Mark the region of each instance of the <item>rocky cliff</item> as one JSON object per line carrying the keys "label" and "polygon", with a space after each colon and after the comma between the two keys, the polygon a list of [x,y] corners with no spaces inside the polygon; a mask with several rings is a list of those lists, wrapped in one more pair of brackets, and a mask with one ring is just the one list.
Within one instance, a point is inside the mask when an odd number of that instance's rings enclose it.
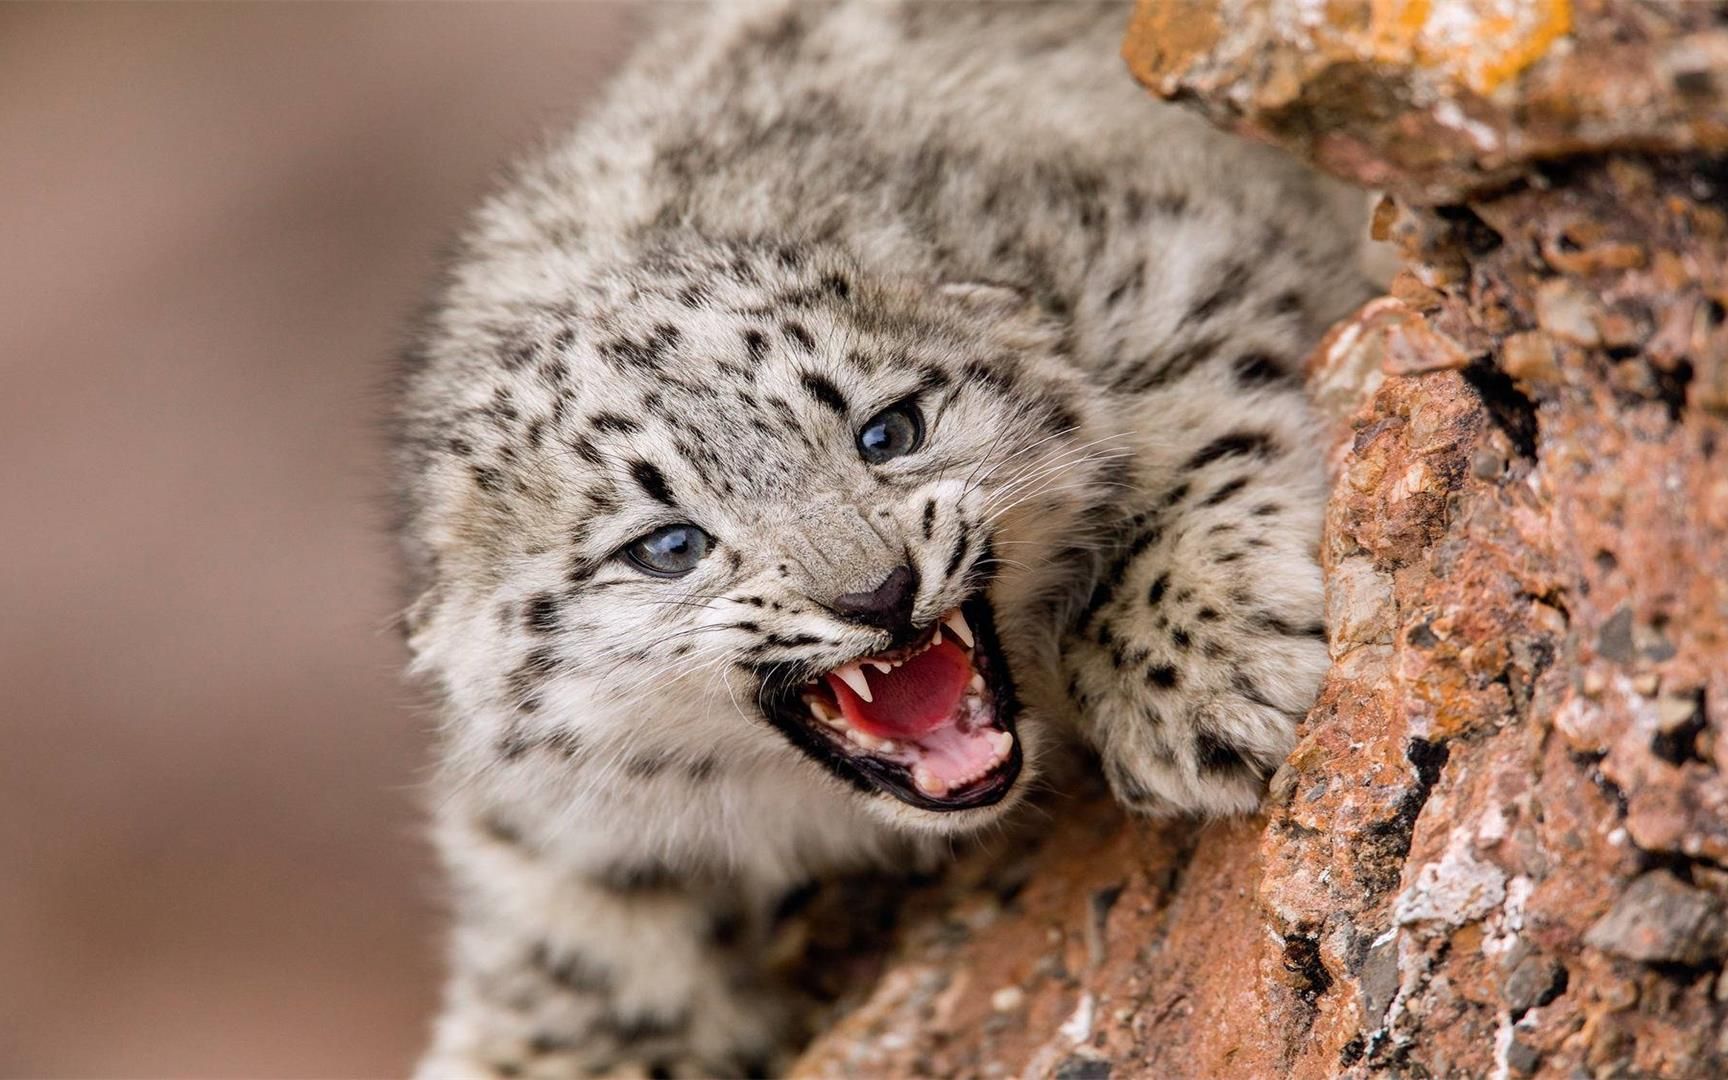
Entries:
{"label": "rocky cliff", "polygon": [[1261,817],[1205,825],[1127,821],[1101,798],[1059,805],[1035,843],[974,854],[904,910],[881,976],[805,1053],[800,1075],[985,1077],[1728,1076],[1728,358],[1728,158],[1728,52],[1728,4],[1668,0],[1141,0],[1124,49],[1132,71],[1152,92],[1386,192],[1375,226],[1405,260],[1390,293],[1335,329],[1311,362],[1311,388],[1337,425],[1324,543],[1333,670]]}

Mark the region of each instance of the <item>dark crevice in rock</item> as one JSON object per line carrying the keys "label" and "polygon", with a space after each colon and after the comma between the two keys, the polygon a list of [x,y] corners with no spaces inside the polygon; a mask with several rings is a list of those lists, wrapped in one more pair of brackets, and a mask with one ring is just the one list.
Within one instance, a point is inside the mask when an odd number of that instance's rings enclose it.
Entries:
{"label": "dark crevice in rock", "polygon": [[1655,756],[1674,766],[1681,766],[1689,762],[1709,763],[1698,749],[1698,737],[1707,727],[1706,714],[1703,689],[1692,693],[1693,711],[1689,718],[1677,726],[1667,731],[1660,731],[1652,738],[1651,751]]}
{"label": "dark crevice in rock", "polygon": [[[1449,759],[1450,751],[1444,743],[1431,741],[1417,737],[1410,739],[1406,746],[1406,757],[1416,769],[1420,789],[1420,799],[1425,802],[1434,784],[1438,781],[1441,771]],[[1420,803],[1415,809],[1420,810]]]}
{"label": "dark crevice in rock", "polygon": [[[1418,1045],[1407,1026],[1412,1018],[1406,1015],[1400,1024],[1388,1024],[1375,1031],[1368,1040],[1366,1059],[1369,1066],[1398,1075],[1426,1077],[1431,1074],[1412,1060]],[[1435,972],[1443,969],[1452,949],[1450,941],[1440,941],[1423,961],[1415,982],[1409,989],[1409,1000],[1414,1000],[1425,994],[1433,982]]]}
{"label": "dark crevice in rock", "polygon": [[1606,751],[1592,753],[1586,752],[1570,752],[1569,756],[1584,771],[1586,776],[1597,789],[1614,803],[1617,815],[1623,819],[1628,813],[1629,803],[1625,792],[1602,771],[1599,764],[1606,756]]}
{"label": "dark crevice in rock", "polygon": [[1655,871],[1664,871],[1685,884],[1692,885],[1694,881],[1692,866],[1693,860],[1684,854],[1677,852],[1655,851],[1637,848],[1637,872],[1638,876]]}
{"label": "dark crevice in rock", "polygon": [[1376,896],[1389,890],[1397,884],[1410,849],[1415,823],[1449,757],[1449,750],[1444,743],[1418,738],[1410,739],[1405,748],[1406,757],[1415,769],[1416,782],[1402,797],[1392,819],[1370,825],[1364,832],[1362,850],[1357,856],[1358,870],[1366,887]]}
{"label": "dark crevice in rock", "polygon": [[1519,984],[1526,970],[1523,963],[1514,972],[1506,993],[1512,1022],[1517,1024],[1531,1009],[1549,1005],[1565,993],[1570,983],[1570,973],[1564,965],[1554,961],[1542,962],[1537,956],[1526,959],[1534,978],[1544,980],[1523,988]]}
{"label": "dark crevice in rock", "polygon": [[1722,961],[1716,960],[1698,963],[1687,963],[1675,961],[1660,961],[1650,962],[1646,965],[1659,975],[1684,987],[1690,987],[1702,981],[1708,986],[1721,976],[1724,966]]}
{"label": "dark crevice in rock", "polygon": [[1683,359],[1676,363],[1671,370],[1653,365],[1651,369],[1655,384],[1656,398],[1665,406],[1670,424],[1679,422],[1687,401],[1687,389],[1694,376],[1694,368],[1690,361]]}
{"label": "dark crevice in rock", "polygon": [[1333,979],[1321,960],[1317,938],[1303,935],[1289,935],[1285,940],[1283,955],[1283,967],[1292,977],[1292,984],[1302,1002],[1311,1006],[1332,987]]}
{"label": "dark crevice in rock", "polygon": [[1362,1059],[1366,1050],[1366,1041],[1362,1035],[1355,1035],[1340,1048],[1338,1063],[1341,1068],[1347,1068],[1356,1064]]}
{"label": "dark crevice in rock", "polygon": [[1503,245],[1504,238],[1467,205],[1438,206],[1434,212],[1451,226],[1455,240],[1459,246],[1471,255],[1478,257],[1489,254]]}
{"label": "dark crevice in rock", "polygon": [[1464,368],[1461,374],[1479,396],[1492,421],[1510,440],[1515,450],[1521,457],[1533,459],[1537,456],[1538,421],[1536,404],[1518,388],[1513,379],[1503,371],[1487,362],[1475,362]]}
{"label": "dark crevice in rock", "polygon": [[1054,1080],[1110,1080],[1113,1069],[1111,1062],[1102,1059],[1075,1055],[1065,1060],[1054,1071]]}
{"label": "dark crevice in rock", "polygon": [[[1565,592],[1560,588],[1554,587],[1546,590],[1539,594],[1527,591],[1522,594],[1523,598],[1539,602],[1560,612],[1570,624],[1573,617]],[[1597,560],[1600,566],[1604,555],[1611,564],[1607,569],[1612,569],[1612,565],[1617,565],[1614,554],[1604,550],[1598,553]]]}
{"label": "dark crevice in rock", "polygon": [[1569,970],[1562,965],[1556,968],[1554,979],[1550,985],[1536,1001],[1536,1007],[1541,1007],[1550,1004],[1566,992],[1569,986],[1570,978]]}

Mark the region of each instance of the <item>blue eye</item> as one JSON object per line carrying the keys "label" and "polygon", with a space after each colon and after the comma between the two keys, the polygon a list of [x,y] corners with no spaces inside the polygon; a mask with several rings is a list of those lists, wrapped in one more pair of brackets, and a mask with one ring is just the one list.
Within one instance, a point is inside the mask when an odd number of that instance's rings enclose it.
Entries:
{"label": "blue eye", "polygon": [[866,462],[877,464],[914,452],[921,445],[924,433],[922,415],[913,401],[903,401],[887,408],[872,417],[859,431],[857,441],[859,453]]}
{"label": "blue eye", "polygon": [[653,575],[667,577],[680,576],[689,572],[704,558],[712,546],[712,538],[700,528],[690,524],[676,524],[659,528],[631,542],[623,551],[624,557],[637,568]]}

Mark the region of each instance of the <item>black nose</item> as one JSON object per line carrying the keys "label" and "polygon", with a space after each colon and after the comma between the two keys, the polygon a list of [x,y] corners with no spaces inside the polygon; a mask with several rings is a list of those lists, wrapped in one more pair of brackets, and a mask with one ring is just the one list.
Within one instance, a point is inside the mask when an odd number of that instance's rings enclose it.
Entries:
{"label": "black nose", "polygon": [[841,594],[833,598],[830,607],[837,614],[847,619],[889,631],[899,637],[912,631],[912,613],[917,591],[917,575],[912,567],[903,565],[895,569],[872,591]]}

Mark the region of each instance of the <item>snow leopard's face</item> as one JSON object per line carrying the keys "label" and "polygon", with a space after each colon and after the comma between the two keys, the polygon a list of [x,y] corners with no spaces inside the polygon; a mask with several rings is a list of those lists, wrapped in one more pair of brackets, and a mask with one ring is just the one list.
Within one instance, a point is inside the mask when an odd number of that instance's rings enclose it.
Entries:
{"label": "snow leopard's face", "polygon": [[997,288],[873,283],[830,254],[731,248],[658,260],[586,290],[559,291],[544,275],[518,277],[520,293],[455,284],[410,381],[402,435],[411,475],[408,545],[428,580],[408,620],[419,665],[435,673],[462,721],[458,742],[494,759],[553,749],[577,768],[620,779],[636,770],[819,770],[836,798],[861,799],[896,823],[951,831],[990,819],[1026,786],[1026,755],[1042,735],[1020,706],[1027,680],[1046,678],[1068,565],[1084,561],[1086,512],[1101,502],[1114,456],[1092,392],[1055,355],[1060,343],[1017,296]]}

